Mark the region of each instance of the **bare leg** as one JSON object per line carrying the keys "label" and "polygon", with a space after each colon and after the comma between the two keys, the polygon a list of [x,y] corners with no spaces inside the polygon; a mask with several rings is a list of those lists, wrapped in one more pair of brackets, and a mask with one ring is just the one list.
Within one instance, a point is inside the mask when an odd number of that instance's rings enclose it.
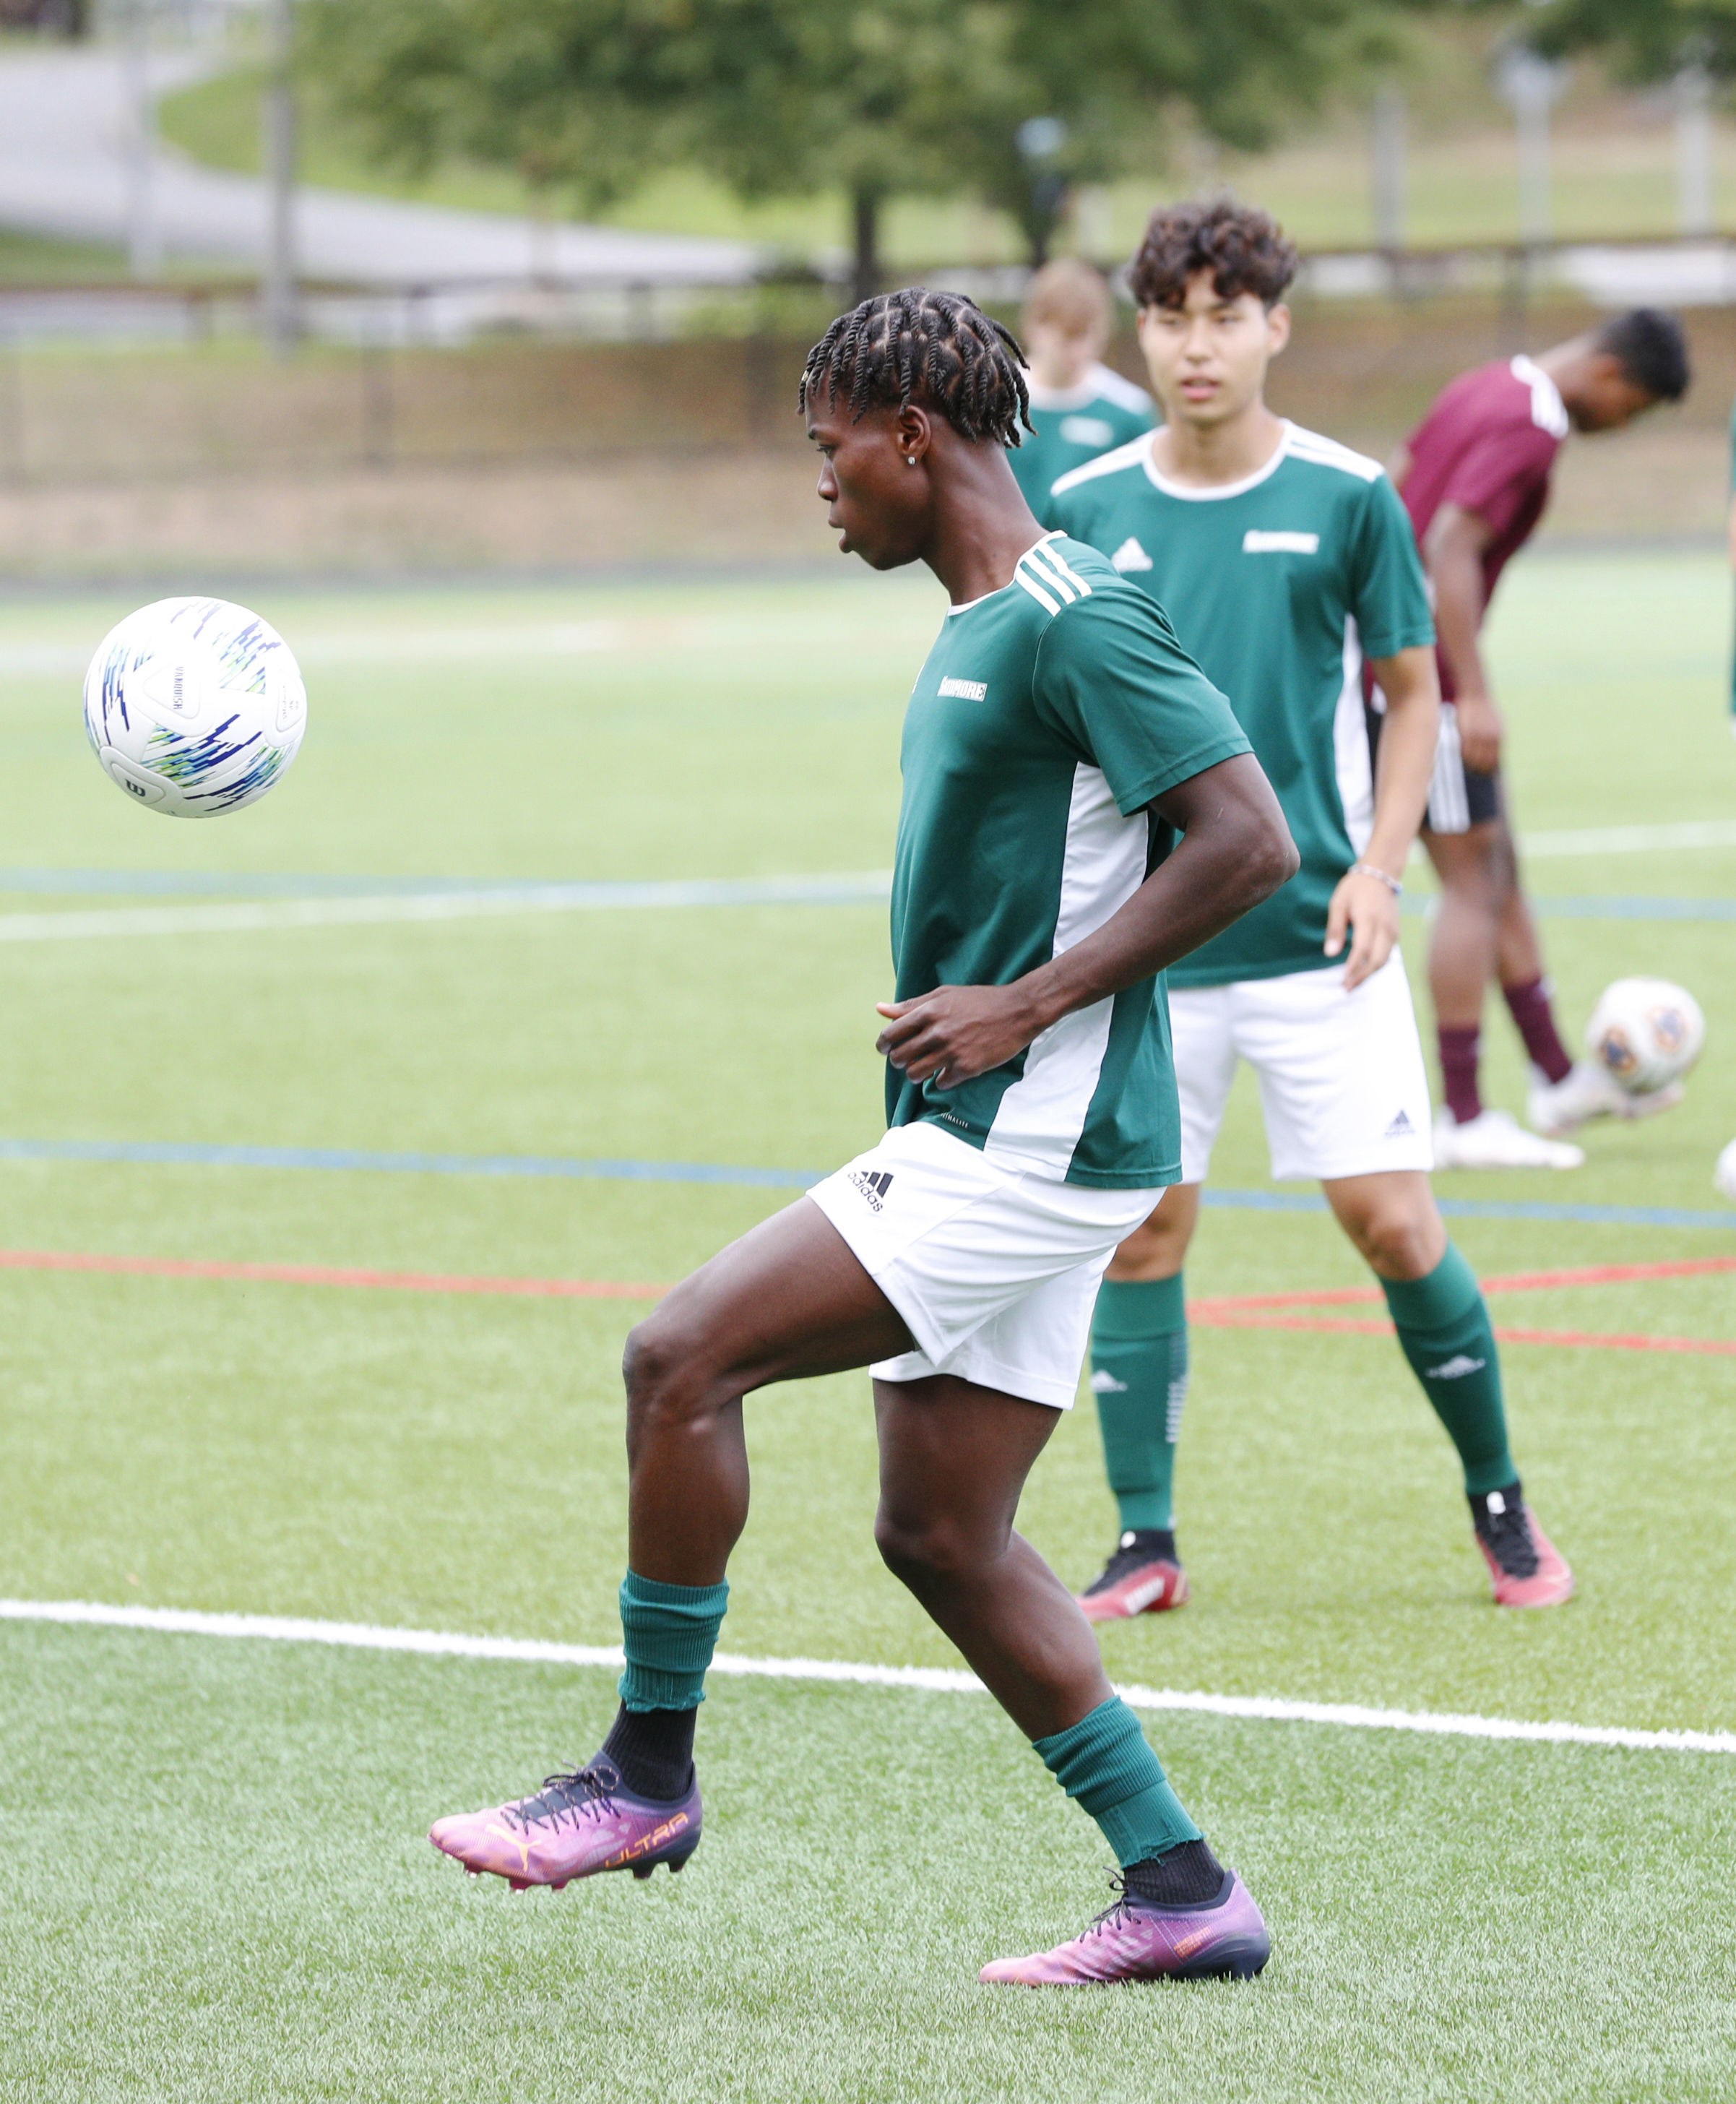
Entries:
{"label": "bare leg", "polygon": [[1044,1739],[1078,1723],[1112,1695],[1090,1627],[1069,1591],[1012,1525],[1025,1479],[1059,1419],[1056,1410],[945,1375],[908,1384],[875,1383],[875,1402],[881,1455],[881,1498],[875,1531],[882,1558],[950,1638],[1028,1739]]}
{"label": "bare leg", "polygon": [[1480,1023],[1485,989],[1496,974],[1500,955],[1503,915],[1517,883],[1511,841],[1502,821],[1492,818],[1456,836],[1427,831],[1422,836],[1442,884],[1442,894],[1430,945],[1429,975],[1437,1023],[1444,1027],[1474,1028]]}
{"label": "bare leg", "polygon": [[1378,1277],[1390,1281],[1416,1280],[1427,1276],[1441,1263],[1449,1240],[1427,1173],[1420,1171],[1389,1171],[1323,1181],[1322,1189],[1339,1224]]}
{"label": "bare leg", "polygon": [[[718,1583],[746,1519],[749,1487],[741,1398],[770,1382],[850,1368],[911,1349],[907,1327],[821,1210],[804,1199],[754,1230],[688,1279],[630,1338],[625,1368],[629,1400],[630,1563],[639,1576],[690,1587]],[[1054,1410],[945,1376],[919,1383],[876,1384],[883,1460],[878,1538],[884,1554],[1030,1737],[1065,1729],[1110,1696],[1091,1629],[1069,1594],[1011,1525],[1025,1478],[1057,1420]]]}
{"label": "bare leg", "polygon": [[777,1380],[845,1370],[910,1350],[913,1343],[903,1322],[821,1210],[804,1198],[751,1231],[687,1279],[629,1337],[625,1362],[630,1480],[629,1563],[643,1578],[696,1587],[719,1583],[747,1516],[750,1477],[742,1425],[741,1397]]}
{"label": "bare leg", "polygon": [[1201,1186],[1185,1184],[1170,1187],[1150,1217],[1119,1246],[1105,1274],[1109,1281],[1137,1282],[1173,1277],[1182,1270],[1200,1215]]}
{"label": "bare leg", "polygon": [[1524,987],[1544,976],[1546,968],[1539,940],[1529,906],[1517,879],[1516,860],[1515,881],[1502,906],[1499,923],[1498,963],[1500,983],[1504,987]]}

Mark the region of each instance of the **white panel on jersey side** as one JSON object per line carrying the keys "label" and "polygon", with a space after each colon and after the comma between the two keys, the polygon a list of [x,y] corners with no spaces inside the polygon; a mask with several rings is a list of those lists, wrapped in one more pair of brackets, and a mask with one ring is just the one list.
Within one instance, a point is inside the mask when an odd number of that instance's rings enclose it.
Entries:
{"label": "white panel on jersey side", "polygon": [[[1022,1076],[1003,1095],[984,1149],[985,1157],[1009,1169],[1026,1169],[1063,1179],[1080,1138],[1107,1050],[1114,1001],[1108,998],[1064,1018],[1039,1035],[1027,1050]],[[1123,818],[1102,770],[1081,764],[1076,768],[1071,800],[1058,910],[1052,955],[1059,956],[1102,925],[1133,895],[1145,879],[1148,838],[1144,814]]]}
{"label": "white panel on jersey side", "polygon": [[1373,778],[1363,698],[1362,654],[1355,618],[1347,616],[1343,649],[1344,678],[1335,712],[1333,731],[1335,774],[1346,826],[1354,854],[1359,858],[1364,853],[1372,834],[1373,818]]}

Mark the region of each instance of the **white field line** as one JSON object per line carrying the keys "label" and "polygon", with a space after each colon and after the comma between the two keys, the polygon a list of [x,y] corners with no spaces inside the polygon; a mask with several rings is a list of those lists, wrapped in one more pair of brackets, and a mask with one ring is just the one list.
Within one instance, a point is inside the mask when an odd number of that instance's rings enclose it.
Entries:
{"label": "white field line", "polygon": [[[485,1637],[315,1620],[87,1603],[0,1600],[0,1621],[88,1625],[158,1633],[319,1644],[336,1647],[616,1669],[623,1663],[619,1647],[573,1645],[535,1639]],[[1233,1718],[1496,1741],[1538,1741],[1639,1750],[1736,1754],[1736,1732],[1636,1729],[1257,1697],[1248,1697],[1122,1685],[1116,1690],[1133,1707],[1153,1711],[1189,1711]],[[962,1669],[811,1660],[758,1658],[719,1653],[710,1670],[726,1676],[976,1694],[986,1692],[976,1676]]]}
{"label": "white field line", "polygon": [[0,915],[0,943],[157,935],[203,934],[394,923],[430,923],[473,918],[627,909],[881,902],[890,895],[890,872],[870,871],[803,876],[657,882],[582,882],[495,885],[485,889],[296,898],[260,902]]}
{"label": "white field line", "polygon": [[[603,620],[514,626],[460,627],[309,635],[297,638],[293,646],[297,662],[305,667],[434,660],[585,655],[625,649],[630,639],[625,623]],[[82,680],[97,644],[87,646],[57,643],[0,647],[0,675],[68,675]]]}
{"label": "white field line", "polygon": [[[1712,820],[1650,825],[1635,825],[1583,830],[1548,831],[1522,834],[1519,841],[1520,854],[1529,860],[1662,852],[1676,852],[1736,847],[1736,820]],[[1420,842],[1412,850],[1413,858],[1420,863],[1427,858]]]}

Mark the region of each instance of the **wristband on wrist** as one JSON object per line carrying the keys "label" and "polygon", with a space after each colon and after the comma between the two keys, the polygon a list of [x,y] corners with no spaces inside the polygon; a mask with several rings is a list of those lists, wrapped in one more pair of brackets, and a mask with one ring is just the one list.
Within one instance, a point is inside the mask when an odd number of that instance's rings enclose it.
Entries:
{"label": "wristband on wrist", "polygon": [[1402,897],[1403,887],[1402,882],[1379,867],[1367,863],[1359,862],[1352,865],[1349,875],[1372,877],[1387,889],[1395,898]]}

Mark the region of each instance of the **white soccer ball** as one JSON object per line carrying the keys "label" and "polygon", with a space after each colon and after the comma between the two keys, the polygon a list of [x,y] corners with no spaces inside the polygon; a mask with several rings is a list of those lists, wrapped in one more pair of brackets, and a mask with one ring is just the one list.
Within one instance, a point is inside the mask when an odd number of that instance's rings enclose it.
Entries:
{"label": "white soccer ball", "polygon": [[211,597],[167,599],[143,607],[117,625],[98,648],[85,679],[83,698],[86,729],[102,767],[132,801],[171,816],[203,818],[238,809],[260,798],[287,772],[299,750],[307,720],[305,689],[294,657],[274,628],[244,608]]}
{"label": "white soccer ball", "polygon": [[1736,1205],[1736,1139],[1733,1139],[1721,1152],[1716,1164],[1713,1179],[1715,1188],[1720,1195]]}
{"label": "white soccer ball", "polygon": [[1600,996],[1587,1027],[1587,1045],[1591,1055],[1626,1094],[1651,1094],[1685,1076],[1704,1049],[1705,1026],[1702,1010],[1692,995],[1672,983],[1650,978],[1631,978],[1614,982]]}

